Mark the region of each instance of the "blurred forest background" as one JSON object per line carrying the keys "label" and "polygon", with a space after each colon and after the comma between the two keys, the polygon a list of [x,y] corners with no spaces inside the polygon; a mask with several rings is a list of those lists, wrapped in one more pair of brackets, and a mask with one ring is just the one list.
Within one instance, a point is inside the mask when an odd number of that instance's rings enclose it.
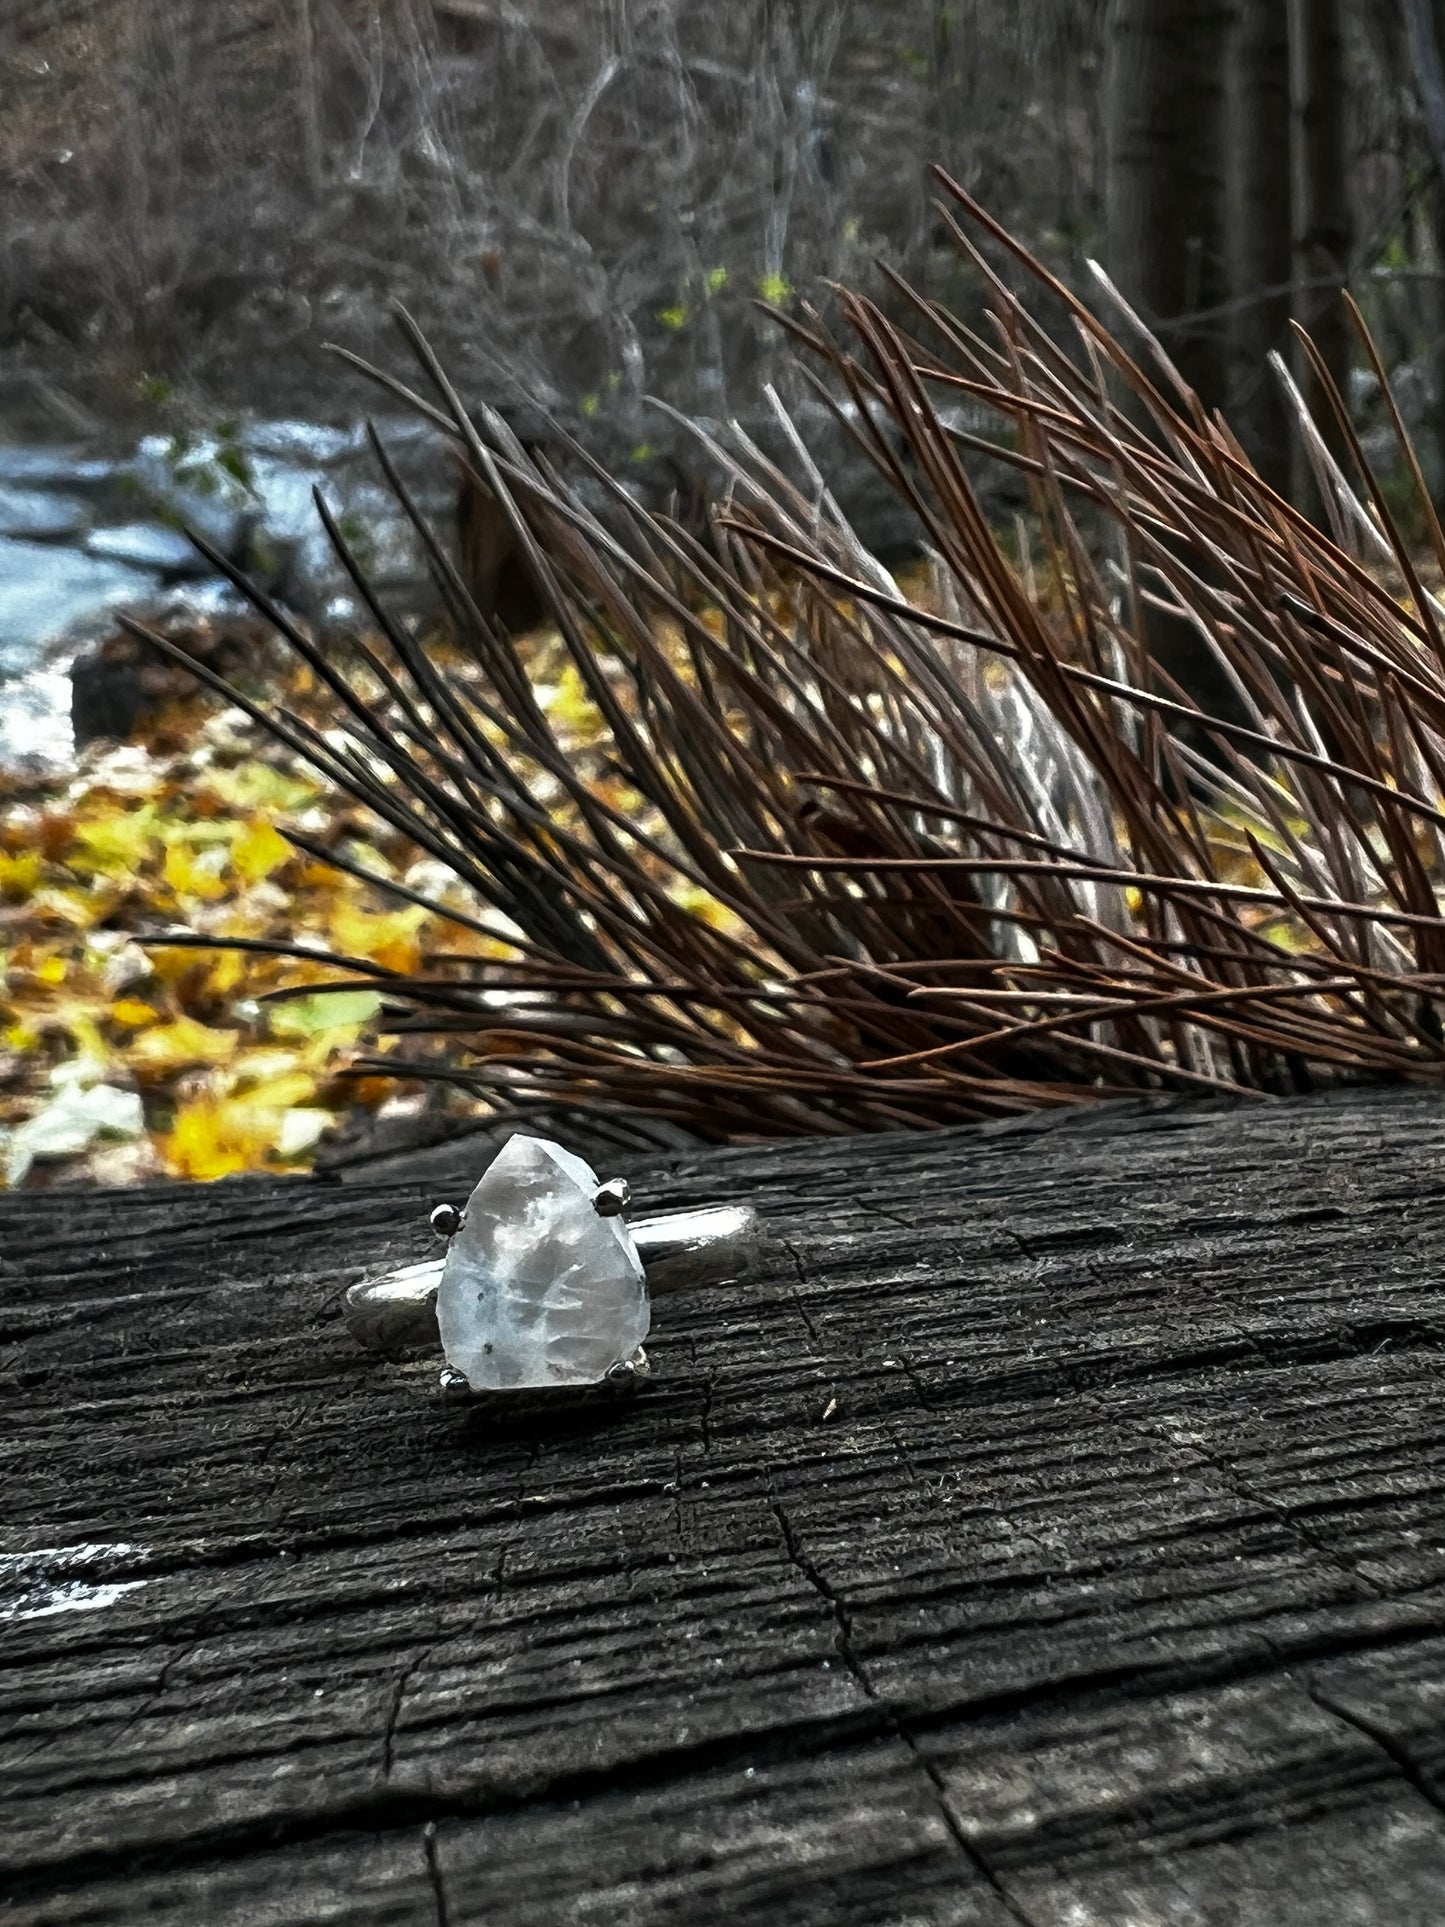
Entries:
{"label": "blurred forest background", "polygon": [[936,160],[1071,281],[1093,256],[1152,321],[1207,400],[1226,406],[1268,473],[1285,477],[1285,409],[1265,356],[1287,348],[1291,312],[1315,329],[1342,382],[1350,348],[1337,290],[1350,285],[1376,326],[1439,487],[1445,359],[1445,4],[1440,0],[727,0],[166,0],[0,0],[0,405],[12,429],[89,410],[109,419],[159,378],[205,408],[353,416],[356,384],[316,352],[323,339],[385,355],[385,297],[407,302],[464,388],[520,416],[551,410],[614,470],[671,489],[692,459],[648,395],[708,420],[761,418],[764,382],[789,384],[787,343],[754,309],[757,296],[786,306],[835,279],[886,294],[875,260],[966,312],[977,303],[934,210],[923,170]]}
{"label": "blurred forest background", "polygon": [[[267,629],[199,574],[180,525],[196,526],[343,653],[361,616],[299,533],[317,477],[389,596],[433,592],[407,528],[394,575],[377,489],[354,516],[362,413],[398,411],[325,343],[410,374],[386,311],[397,298],[416,316],[470,407],[490,402],[544,455],[554,422],[649,506],[697,518],[716,480],[689,425],[740,424],[797,475],[772,399],[779,396],[860,536],[893,566],[918,547],[919,520],[800,370],[772,309],[839,314],[833,284],[859,290],[907,326],[897,277],[986,335],[990,290],[956,248],[926,169],[937,162],[1154,365],[1128,317],[1137,312],[1208,407],[1221,409],[1268,482],[1311,514],[1341,509],[1318,485],[1343,398],[1379,481],[1372,513],[1398,527],[1411,599],[1440,580],[1430,500],[1445,497],[1445,0],[516,0],[0,0],[0,1182],[137,1179],[308,1163],[328,1132],[409,1131],[452,1100],[425,1062],[412,1082],[369,1072],[375,989],[263,1007],[259,999],[322,985],[324,950],[408,977],[445,945],[452,964],[498,969],[508,941],[483,932],[451,843],[379,831],[336,775],[298,774],[241,711],[198,704],[190,676],[115,630],[115,607],[139,608],[186,652],[324,730],[329,675],[280,666]],[[486,614],[517,630],[557,767],[640,808],[612,765],[593,663],[501,610],[467,560],[466,486],[430,436],[400,446]],[[1021,557],[1025,614],[1034,606],[1027,478],[976,446],[1013,403],[962,381],[934,397],[1005,551]],[[1187,463],[1171,506],[1183,603],[1199,588],[1186,562],[1238,537],[1237,502],[1204,498]],[[1262,900],[1276,887],[1222,814],[1210,834],[1150,862],[1211,865]],[[1425,495],[1414,487],[1381,383],[1346,312],[1346,289],[1363,310],[1423,464]],[[1032,695],[994,733],[1007,759],[1073,754],[1051,720],[1022,743]],[[1361,789],[1344,774],[1310,803],[1323,850]],[[1163,1032],[1128,1075],[1201,1082]],[[146,944],[175,926],[251,946],[251,957]],[[678,899],[705,950],[719,905],[694,878]],[[1085,833],[1063,808],[1026,829],[1058,849]],[[1094,429],[1071,401],[1050,418],[1063,446]],[[1302,451],[1291,382],[1316,415],[1324,443]],[[889,446],[917,457],[918,422],[899,404]],[[1394,885],[1340,874],[1330,888],[1383,902]],[[995,536],[983,521],[973,587],[992,575]],[[1147,645],[1167,667],[1170,622],[1154,611]],[[1228,779],[1236,808],[1259,774],[1241,761]],[[1392,602],[1379,621],[1387,654],[1404,633]],[[1283,661],[1302,646],[1272,601]],[[1172,666],[1199,689],[1197,643]],[[59,762],[36,770],[40,740],[63,742]],[[1296,320],[1319,344],[1313,364],[1291,332]],[[1238,686],[1202,692],[1228,714]],[[758,767],[782,766],[765,728]],[[1295,881],[1335,876],[1321,855]],[[1285,702],[1281,739],[1304,727]],[[1088,613],[1114,633],[1113,604]]]}

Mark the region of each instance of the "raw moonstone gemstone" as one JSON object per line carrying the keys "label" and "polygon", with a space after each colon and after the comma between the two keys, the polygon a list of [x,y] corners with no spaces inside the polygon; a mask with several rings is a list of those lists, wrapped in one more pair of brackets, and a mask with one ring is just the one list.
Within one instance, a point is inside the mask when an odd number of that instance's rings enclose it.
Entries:
{"label": "raw moonstone gemstone", "polygon": [[642,1263],[623,1217],[597,1215],[593,1202],[599,1180],[585,1161],[548,1140],[518,1133],[506,1141],[467,1201],[463,1225],[450,1242],[438,1287],[437,1318],[445,1358],[479,1391],[586,1384],[600,1381],[612,1366],[631,1357],[648,1333],[650,1313]]}

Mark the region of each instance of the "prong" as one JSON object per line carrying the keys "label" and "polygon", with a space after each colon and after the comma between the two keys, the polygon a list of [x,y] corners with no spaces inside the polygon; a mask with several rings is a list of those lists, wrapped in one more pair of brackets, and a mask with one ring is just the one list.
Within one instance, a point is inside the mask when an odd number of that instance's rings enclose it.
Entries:
{"label": "prong", "polygon": [[460,1230],[463,1220],[463,1214],[457,1206],[449,1203],[442,1203],[435,1206],[429,1214],[429,1221],[433,1230],[438,1236],[449,1239]]}
{"label": "prong", "polygon": [[593,1203],[598,1215],[605,1217],[621,1215],[629,1205],[631,1196],[629,1183],[623,1178],[615,1178],[600,1185],[594,1196]]}
{"label": "prong", "polygon": [[443,1368],[439,1376],[438,1388],[441,1398],[448,1402],[460,1402],[468,1400],[472,1397],[471,1386],[464,1373],[449,1366]]}
{"label": "prong", "polygon": [[639,1380],[650,1376],[651,1366],[644,1349],[640,1346],[628,1359],[616,1361],[609,1369],[606,1375],[607,1379],[614,1382],[629,1380]]}

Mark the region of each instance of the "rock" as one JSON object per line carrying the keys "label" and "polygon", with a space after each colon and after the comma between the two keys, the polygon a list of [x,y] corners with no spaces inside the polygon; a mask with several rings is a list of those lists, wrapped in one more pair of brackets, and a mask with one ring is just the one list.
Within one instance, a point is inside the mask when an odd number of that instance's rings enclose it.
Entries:
{"label": "rock", "polygon": [[214,571],[180,530],[150,521],[98,528],[85,537],[84,546],[88,554],[153,573],[167,581],[200,579],[213,575]]}
{"label": "rock", "polygon": [[83,537],[88,524],[88,511],[76,497],[52,493],[45,490],[10,486],[0,480],[0,536],[38,543],[76,541]]}
{"label": "rock", "polygon": [[140,682],[138,666],[132,654],[104,644],[79,656],[71,666],[71,722],[75,748],[79,750],[96,740],[129,741],[148,710],[148,701]]}
{"label": "rock", "polygon": [[[131,635],[118,630],[102,636],[75,658],[70,667],[72,731],[76,750],[102,738],[120,742],[142,739],[171,705],[195,695],[200,685],[189,671]],[[201,614],[184,606],[177,609],[144,612],[149,626],[182,646],[191,657],[228,680],[254,685],[275,665],[279,647],[263,621],[249,615]]]}
{"label": "rock", "polygon": [[504,1145],[470,1195],[462,1228],[450,1242],[438,1290],[437,1319],[446,1360],[479,1392],[597,1383],[613,1365],[630,1358],[648,1334],[650,1315],[642,1262],[623,1218],[599,1216],[592,1204],[599,1180],[587,1164],[552,1141],[516,1133]]}
{"label": "rock", "polygon": [[62,447],[13,445],[0,447],[0,485],[17,484],[29,489],[91,495],[108,490],[114,479],[114,464],[103,459],[86,456],[76,450]]}

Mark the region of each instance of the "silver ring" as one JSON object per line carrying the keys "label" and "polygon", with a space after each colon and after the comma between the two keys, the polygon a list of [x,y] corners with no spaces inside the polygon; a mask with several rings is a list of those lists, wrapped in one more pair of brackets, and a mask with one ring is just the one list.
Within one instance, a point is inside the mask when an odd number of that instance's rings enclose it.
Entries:
{"label": "silver ring", "polygon": [[461,1211],[443,1204],[430,1213],[433,1227],[449,1241],[445,1257],[403,1266],[350,1287],[343,1302],[347,1328],[361,1347],[388,1355],[440,1348],[448,1361],[440,1379],[443,1394],[462,1398],[575,1391],[600,1385],[634,1386],[651,1371],[642,1344],[650,1328],[651,1298],[685,1288],[737,1280],[753,1269],[759,1238],[758,1214],[748,1205],[729,1205],[679,1211],[627,1221],[628,1188],[622,1179],[601,1183],[589,1165],[551,1140],[516,1134],[501,1147]]}

